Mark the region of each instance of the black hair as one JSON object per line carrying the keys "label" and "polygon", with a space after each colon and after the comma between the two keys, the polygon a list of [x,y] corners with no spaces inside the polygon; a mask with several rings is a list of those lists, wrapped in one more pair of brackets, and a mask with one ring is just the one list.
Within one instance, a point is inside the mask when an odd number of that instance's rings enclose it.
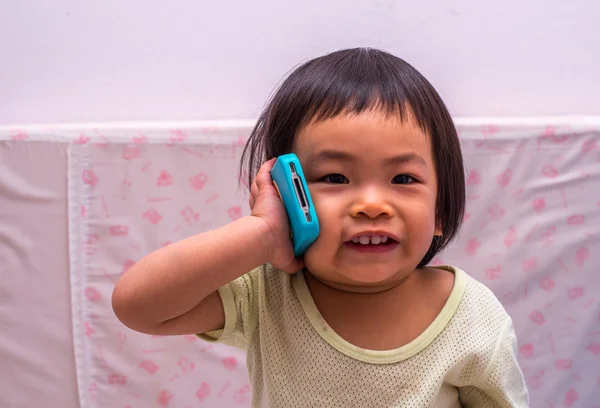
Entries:
{"label": "black hair", "polygon": [[461,149],[455,126],[445,105],[435,89],[418,71],[405,61],[385,51],[368,48],[356,48],[337,51],[308,61],[296,68],[282,83],[273,95],[260,116],[243,151],[239,177],[247,173],[249,187],[260,166],[269,159],[291,152],[295,137],[303,127],[312,122],[318,122],[343,114],[355,114],[376,110],[388,115],[397,115],[402,121],[413,120],[430,137],[438,185],[436,208],[436,221],[444,234],[440,237],[434,237],[428,251],[418,266],[425,266],[445,247],[454,239],[462,223],[466,199],[465,194],[465,179]]}

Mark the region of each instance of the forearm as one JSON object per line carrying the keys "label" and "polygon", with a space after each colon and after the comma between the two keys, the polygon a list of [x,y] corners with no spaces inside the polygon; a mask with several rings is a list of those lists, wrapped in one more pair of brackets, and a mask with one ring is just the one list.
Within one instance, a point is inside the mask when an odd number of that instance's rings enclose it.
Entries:
{"label": "forearm", "polygon": [[221,228],[193,236],[158,250],[146,256],[125,273],[117,284],[113,293],[113,309],[121,321],[128,325],[146,325],[159,324],[188,312],[214,291],[260,265],[266,263],[269,257],[268,236],[264,229],[263,223],[258,217],[244,217]]}

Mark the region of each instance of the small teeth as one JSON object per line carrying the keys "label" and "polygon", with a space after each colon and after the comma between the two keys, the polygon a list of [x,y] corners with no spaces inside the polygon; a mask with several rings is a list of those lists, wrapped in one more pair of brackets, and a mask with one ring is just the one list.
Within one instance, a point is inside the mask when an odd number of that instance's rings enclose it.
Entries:
{"label": "small teeth", "polygon": [[381,243],[385,243],[390,239],[386,236],[378,235],[376,236],[362,236],[356,237],[352,239],[352,242],[357,243],[359,243],[363,245],[372,244],[376,245]]}

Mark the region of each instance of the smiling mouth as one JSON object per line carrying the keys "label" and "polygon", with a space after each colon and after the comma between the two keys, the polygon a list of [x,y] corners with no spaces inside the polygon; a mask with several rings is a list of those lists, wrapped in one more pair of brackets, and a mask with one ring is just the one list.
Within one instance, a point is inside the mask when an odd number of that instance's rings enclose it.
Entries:
{"label": "smiling mouth", "polygon": [[361,245],[389,245],[395,243],[396,241],[389,237],[385,235],[376,235],[370,236],[364,235],[362,236],[354,237],[350,242]]}
{"label": "smiling mouth", "polygon": [[356,237],[351,240],[346,242],[345,246],[351,249],[356,250],[360,252],[370,252],[379,253],[386,252],[393,249],[398,245],[397,241],[389,237],[384,235],[382,236],[378,235],[368,236],[362,236]]}

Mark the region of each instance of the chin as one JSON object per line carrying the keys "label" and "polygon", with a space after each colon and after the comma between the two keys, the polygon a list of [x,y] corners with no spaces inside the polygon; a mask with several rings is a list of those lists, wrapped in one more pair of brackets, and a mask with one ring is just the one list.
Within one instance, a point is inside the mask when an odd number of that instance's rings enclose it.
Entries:
{"label": "chin", "polygon": [[343,269],[342,277],[356,284],[359,284],[367,286],[376,285],[393,281],[398,271],[398,268],[387,268],[367,266],[355,266]]}
{"label": "chin", "polygon": [[318,257],[307,257],[305,261],[306,268],[314,275],[322,279],[341,284],[356,286],[376,286],[393,281],[395,276],[400,269],[389,266],[384,266],[364,265],[360,266],[354,265],[339,265],[334,262],[328,263],[321,261],[317,261]]}

